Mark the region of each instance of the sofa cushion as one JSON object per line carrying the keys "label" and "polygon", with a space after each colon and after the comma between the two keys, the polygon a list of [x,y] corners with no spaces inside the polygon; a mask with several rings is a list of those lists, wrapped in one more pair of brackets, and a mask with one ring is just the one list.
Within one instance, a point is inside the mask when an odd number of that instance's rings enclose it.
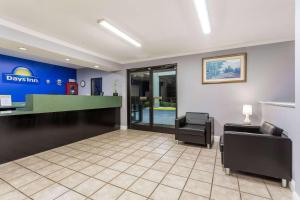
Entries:
{"label": "sofa cushion", "polygon": [[209,114],[207,113],[201,113],[191,112],[187,112],[186,115],[186,123],[189,124],[201,125],[205,125],[205,124],[209,118]]}
{"label": "sofa cushion", "polygon": [[281,136],[281,135],[283,131],[283,130],[270,123],[266,122],[264,122],[260,128],[260,133],[265,134],[273,135],[277,136]]}
{"label": "sofa cushion", "polygon": [[205,132],[205,126],[196,124],[186,124],[186,125],[180,128],[180,129],[185,130],[196,131],[200,133],[198,134],[204,134]]}

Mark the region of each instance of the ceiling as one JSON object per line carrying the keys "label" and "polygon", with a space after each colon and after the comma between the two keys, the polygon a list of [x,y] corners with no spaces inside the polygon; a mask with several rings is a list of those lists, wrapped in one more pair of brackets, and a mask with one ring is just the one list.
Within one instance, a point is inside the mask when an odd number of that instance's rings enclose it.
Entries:
{"label": "ceiling", "polygon": [[[22,45],[28,48],[27,55],[50,60],[76,66],[89,67],[99,65],[101,69],[108,71],[113,70],[118,70],[122,64],[180,55],[185,55],[245,46],[294,40],[294,0],[207,0],[208,10],[212,32],[207,35],[203,34],[197,14],[192,0],[53,0],[0,0],[0,35],[0,44],[1,52],[6,49],[12,54],[21,52],[16,51],[16,47]],[[98,19],[106,19],[142,44],[142,48],[137,48],[118,38],[105,30],[96,23]],[[70,57],[72,63],[63,62],[65,57]]]}

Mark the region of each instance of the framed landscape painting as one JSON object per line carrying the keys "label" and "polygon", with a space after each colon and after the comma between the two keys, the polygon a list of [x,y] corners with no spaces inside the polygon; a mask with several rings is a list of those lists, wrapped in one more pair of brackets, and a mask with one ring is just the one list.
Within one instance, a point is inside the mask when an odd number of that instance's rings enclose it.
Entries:
{"label": "framed landscape painting", "polygon": [[246,53],[241,53],[243,54],[239,54],[223,56],[207,58],[203,58],[202,67],[202,83],[205,84],[229,83],[238,82],[245,82],[247,73],[246,74],[247,66],[247,58]]}

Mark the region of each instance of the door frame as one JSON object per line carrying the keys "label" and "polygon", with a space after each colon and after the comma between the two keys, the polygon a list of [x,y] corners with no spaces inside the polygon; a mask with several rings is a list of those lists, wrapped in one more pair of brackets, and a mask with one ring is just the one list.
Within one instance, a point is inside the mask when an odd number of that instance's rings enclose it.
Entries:
{"label": "door frame", "polygon": [[[171,69],[175,70],[176,74],[176,79],[175,77],[176,83],[176,119],[178,116],[178,92],[177,67],[177,63],[173,63],[175,64],[169,64],[154,66],[139,68],[127,69],[127,125],[129,129],[158,132],[165,133],[169,133],[174,134],[175,132],[175,128],[159,126],[155,126],[153,123],[153,75],[153,71],[158,70],[171,70]],[[133,72],[141,72],[144,71],[149,71],[150,73],[150,80],[149,78],[150,83],[149,87],[150,97],[150,108],[149,112],[150,116],[149,117],[150,121],[149,125],[145,125],[131,124],[131,106],[130,89],[131,85],[130,80],[130,74]]]}

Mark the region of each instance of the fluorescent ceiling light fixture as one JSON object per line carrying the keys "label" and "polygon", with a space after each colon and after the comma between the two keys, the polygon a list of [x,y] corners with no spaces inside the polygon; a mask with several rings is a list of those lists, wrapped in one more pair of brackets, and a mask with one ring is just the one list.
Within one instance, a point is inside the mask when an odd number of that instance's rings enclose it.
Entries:
{"label": "fluorescent ceiling light fixture", "polygon": [[70,61],[70,59],[69,58],[65,58],[66,61]]}
{"label": "fluorescent ceiling light fixture", "polygon": [[97,65],[95,65],[94,68],[99,68],[99,66]]}
{"label": "fluorescent ceiling light fixture", "polygon": [[209,34],[211,31],[211,29],[209,17],[207,7],[206,0],[194,0],[194,4],[197,11],[198,15],[202,28],[204,34]]}
{"label": "fluorescent ceiling light fixture", "polygon": [[28,49],[24,47],[19,47],[19,50],[26,51]]}
{"label": "fluorescent ceiling light fixture", "polygon": [[119,30],[119,29],[115,27],[111,24],[104,20],[98,20],[98,24],[100,25],[106,29],[110,31],[119,37],[125,40],[131,44],[137,47],[141,47],[142,45],[138,42],[123,32]]}

